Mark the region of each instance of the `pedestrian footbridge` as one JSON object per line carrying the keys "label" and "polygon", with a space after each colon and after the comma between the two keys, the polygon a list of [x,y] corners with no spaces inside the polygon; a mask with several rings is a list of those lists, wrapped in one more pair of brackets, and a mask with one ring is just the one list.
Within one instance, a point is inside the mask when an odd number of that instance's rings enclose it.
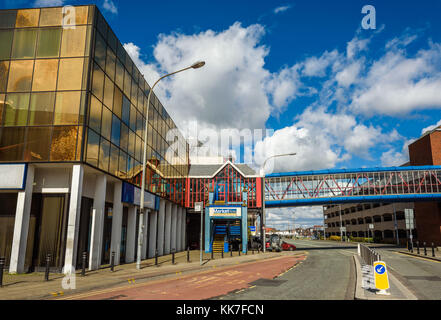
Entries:
{"label": "pedestrian footbridge", "polygon": [[345,169],[278,173],[270,174],[265,176],[265,207],[277,207],[298,206],[346,203],[377,202],[405,202],[441,200],[441,166],[410,166],[408,167],[396,167]]}

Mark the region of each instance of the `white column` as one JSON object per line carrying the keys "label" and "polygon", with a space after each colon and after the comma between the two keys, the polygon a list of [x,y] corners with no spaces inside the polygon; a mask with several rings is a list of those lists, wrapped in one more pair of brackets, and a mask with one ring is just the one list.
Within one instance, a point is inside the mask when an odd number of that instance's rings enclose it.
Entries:
{"label": "white column", "polygon": [[125,262],[130,263],[134,262],[135,258],[135,244],[136,238],[135,240],[136,230],[136,207],[131,205],[128,209],[127,226],[127,233],[126,254]]}
{"label": "white column", "polygon": [[171,248],[177,249],[177,212],[178,208],[176,204],[173,204],[172,207],[171,234]]}
{"label": "white column", "polygon": [[96,270],[100,268],[101,262],[102,249],[104,218],[105,202],[106,188],[106,184],[107,180],[105,174],[101,174],[97,176],[95,186],[95,193],[93,203],[93,207],[90,244],[89,263],[89,270]]}
{"label": "white column", "polygon": [[158,214],[157,211],[152,211],[151,210],[149,220],[150,218],[149,238],[149,240],[148,257],[151,258],[155,256],[156,245],[157,225]]}
{"label": "white column", "polygon": [[30,213],[35,169],[32,165],[28,165],[25,188],[23,191],[18,192],[14,228],[13,240],[12,244],[9,273],[24,273],[24,266],[26,254],[26,250],[29,227]]}
{"label": "white column", "polygon": [[171,211],[172,203],[167,201],[166,203],[165,216],[165,237],[164,254],[170,254],[172,248],[174,247],[171,247],[171,215],[172,217]]}
{"label": "white column", "polygon": [[70,193],[67,234],[66,247],[65,259],[64,274],[72,274],[76,264],[78,245],[79,228],[80,224],[81,208],[81,203],[84,169],[82,165],[73,165],[72,174]]}
{"label": "white column", "polygon": [[177,208],[177,223],[176,238],[177,236],[176,245],[176,249],[177,251],[181,251],[182,229],[182,209],[179,205]]}
{"label": "white column", "polygon": [[141,259],[146,259],[147,255],[147,250],[148,250],[147,246],[148,232],[147,228],[149,219],[149,214],[150,210],[145,210],[144,215],[143,241],[142,244],[142,252]]}
{"label": "white column", "polygon": [[165,217],[165,200],[161,199],[160,200],[160,205],[158,219],[158,226],[157,235],[158,233],[157,240],[158,256],[162,256],[164,253],[164,237]]}
{"label": "white column", "polygon": [[121,240],[122,226],[123,210],[123,206],[121,201],[122,187],[122,182],[120,181],[114,183],[113,209],[112,223],[111,244],[111,253],[115,251],[115,262],[114,260],[115,265],[119,265],[120,263]]}
{"label": "white column", "polygon": [[186,250],[186,210],[185,208],[181,208],[182,212],[182,220],[181,229],[182,227],[181,236],[181,251],[184,250]]}

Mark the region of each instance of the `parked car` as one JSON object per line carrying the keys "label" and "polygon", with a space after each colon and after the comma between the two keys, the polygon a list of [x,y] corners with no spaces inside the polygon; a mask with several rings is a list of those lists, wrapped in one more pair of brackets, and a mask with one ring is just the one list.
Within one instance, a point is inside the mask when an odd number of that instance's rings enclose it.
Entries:
{"label": "parked car", "polygon": [[287,251],[292,251],[296,250],[296,246],[292,244],[286,242],[282,242],[282,250]]}

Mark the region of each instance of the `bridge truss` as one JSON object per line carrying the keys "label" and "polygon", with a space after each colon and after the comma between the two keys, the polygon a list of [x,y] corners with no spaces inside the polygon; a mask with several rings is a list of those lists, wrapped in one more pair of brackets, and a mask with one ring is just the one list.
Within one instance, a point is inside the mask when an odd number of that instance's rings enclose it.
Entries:
{"label": "bridge truss", "polygon": [[304,205],[357,202],[375,202],[388,201],[392,202],[421,201],[435,199],[441,200],[441,166],[415,166],[411,167],[363,168],[353,170],[346,169],[280,173],[270,174],[265,177],[265,207],[299,206]]}

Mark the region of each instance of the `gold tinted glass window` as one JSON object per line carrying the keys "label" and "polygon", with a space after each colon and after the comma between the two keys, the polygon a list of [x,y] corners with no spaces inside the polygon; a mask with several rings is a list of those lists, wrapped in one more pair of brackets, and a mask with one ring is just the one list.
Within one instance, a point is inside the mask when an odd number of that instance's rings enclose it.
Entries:
{"label": "gold tinted glass window", "polygon": [[112,110],[113,106],[114,85],[112,81],[106,75],[105,80],[104,96],[103,100],[104,104],[111,110]]}
{"label": "gold tinted glass window", "polygon": [[57,92],[55,110],[54,121],[54,125],[78,124],[80,106],[81,100],[81,91],[73,91],[71,92]]}
{"label": "gold tinted glass window", "polygon": [[0,59],[9,59],[10,57],[12,45],[13,36],[14,34],[13,30],[0,30],[0,44],[1,42],[0,49]]}
{"label": "gold tinted glass window", "polygon": [[106,44],[104,39],[97,33],[96,35],[95,46],[95,61],[100,65],[102,69],[105,69],[106,55]]}
{"label": "gold tinted glass window", "polygon": [[22,10],[18,10],[17,12],[16,25],[17,28],[24,27],[34,27],[38,26],[39,17],[40,9],[26,9]]}
{"label": "gold tinted glass window", "polygon": [[14,35],[14,39],[12,51],[12,58],[22,59],[31,58],[35,57],[35,53],[37,29],[16,29]]}
{"label": "gold tinted glass window", "polygon": [[130,116],[130,128],[134,131],[136,131],[136,112],[137,112],[135,107],[133,106],[135,105],[131,105]]}
{"label": "gold tinted glass window", "polygon": [[4,119],[3,126],[23,126],[27,125],[28,110],[29,106],[30,94],[28,93],[22,93],[18,94],[7,94],[4,109]]}
{"label": "gold tinted glass window", "polygon": [[25,149],[25,161],[45,161],[49,160],[49,152],[51,141],[51,135],[52,127],[27,127],[27,137]]}
{"label": "gold tinted glass window", "polygon": [[118,166],[119,152],[119,148],[112,144],[111,145],[110,157],[109,172],[112,174],[117,176],[118,174]]}
{"label": "gold tinted glass window", "polygon": [[117,59],[116,65],[115,80],[116,85],[121,89],[123,89],[124,77],[124,68],[121,62]]}
{"label": "gold tinted glass window", "polygon": [[0,28],[14,28],[16,20],[16,16],[17,12],[16,10],[6,10],[0,12]]}
{"label": "gold tinted glass window", "polygon": [[109,46],[107,49],[106,72],[111,79],[114,80],[115,75],[115,71],[116,57],[115,55],[110,48]]}
{"label": "gold tinted glass window", "polygon": [[41,10],[39,26],[61,26],[62,24],[62,8],[58,7],[56,8],[42,8]]}
{"label": "gold tinted glass window", "polygon": [[29,118],[29,125],[51,125],[53,122],[53,117],[55,97],[55,92],[51,92],[47,93],[33,93],[31,96]]}
{"label": "gold tinted glass window", "polygon": [[8,84],[8,89],[7,87],[8,92],[30,91],[31,87],[32,74],[34,61],[32,60],[25,60],[21,61],[11,61],[10,68]]}
{"label": "gold tinted glass window", "polygon": [[87,24],[88,20],[88,6],[83,6],[79,7],[75,7],[75,20],[77,25],[83,24]]}
{"label": "gold tinted glass window", "polygon": [[122,108],[123,96],[122,92],[117,88],[119,87],[115,87],[114,94],[113,112],[120,118],[122,117]]}
{"label": "gold tinted glass window", "polygon": [[2,133],[0,136],[0,161],[19,161],[23,159],[24,143],[25,131],[26,127],[11,127],[7,128],[2,128]]}
{"label": "gold tinted glass window", "polygon": [[95,166],[97,166],[98,162],[99,148],[100,136],[94,132],[90,129],[89,129],[87,133],[87,150],[86,161],[91,164]]}
{"label": "gold tinted glass window", "polygon": [[59,127],[54,127],[53,130],[51,146],[50,151],[50,161],[68,161],[75,160],[76,155],[76,151],[78,130],[78,126],[61,126]]}
{"label": "gold tinted glass window", "polygon": [[0,125],[2,125],[3,119],[3,111],[5,107],[6,99],[6,95],[4,94],[0,94]]}
{"label": "gold tinted glass window", "polygon": [[102,103],[98,100],[92,95],[91,98],[90,109],[89,122],[89,126],[97,132],[100,132],[101,126],[101,121]]}
{"label": "gold tinted glass window", "polygon": [[134,132],[130,130],[129,131],[129,140],[128,151],[131,156],[135,156],[135,150],[136,136]]}
{"label": "gold tinted glass window", "polygon": [[59,55],[60,48],[61,32],[61,28],[46,28],[44,29],[39,29],[39,32],[36,56],[41,58],[52,57],[58,57]]}
{"label": "gold tinted glass window", "polygon": [[94,68],[93,75],[92,90],[92,91],[95,96],[102,101],[103,101],[104,86],[104,73],[95,63]]}
{"label": "gold tinted glass window", "polygon": [[125,152],[121,151],[120,150],[119,165],[119,171],[121,178],[125,178],[127,175],[127,155]]}
{"label": "gold tinted glass window", "polygon": [[130,98],[131,88],[131,77],[127,70],[125,70],[124,77],[124,90],[123,90],[126,95],[126,96]]}
{"label": "gold tinted glass window", "polygon": [[102,117],[101,134],[104,137],[108,140],[112,139],[111,138],[112,117],[112,112],[108,109],[105,107],[103,107]]}
{"label": "gold tinted glass window", "polygon": [[102,138],[101,139],[100,147],[99,162],[99,168],[104,170],[107,171],[108,171],[109,166],[110,154],[110,142]]}
{"label": "gold tinted glass window", "polygon": [[58,81],[58,90],[81,90],[82,80],[83,65],[84,59],[82,58],[73,58],[69,59],[61,59],[60,62]]}
{"label": "gold tinted glass window", "polygon": [[58,59],[46,59],[42,60],[35,60],[35,69],[33,78],[32,91],[55,91],[56,87],[57,76],[58,68]]}
{"label": "gold tinted glass window", "polygon": [[5,92],[6,90],[7,79],[9,72],[9,61],[0,61],[0,92]]}
{"label": "gold tinted glass window", "polygon": [[67,28],[63,30],[61,50],[61,57],[68,57],[85,56],[86,39],[87,31],[87,26],[76,26],[75,29]]}
{"label": "gold tinted glass window", "polygon": [[127,126],[123,123],[121,123],[121,129],[120,146],[122,150],[127,151],[128,146],[129,134],[129,130]]}

